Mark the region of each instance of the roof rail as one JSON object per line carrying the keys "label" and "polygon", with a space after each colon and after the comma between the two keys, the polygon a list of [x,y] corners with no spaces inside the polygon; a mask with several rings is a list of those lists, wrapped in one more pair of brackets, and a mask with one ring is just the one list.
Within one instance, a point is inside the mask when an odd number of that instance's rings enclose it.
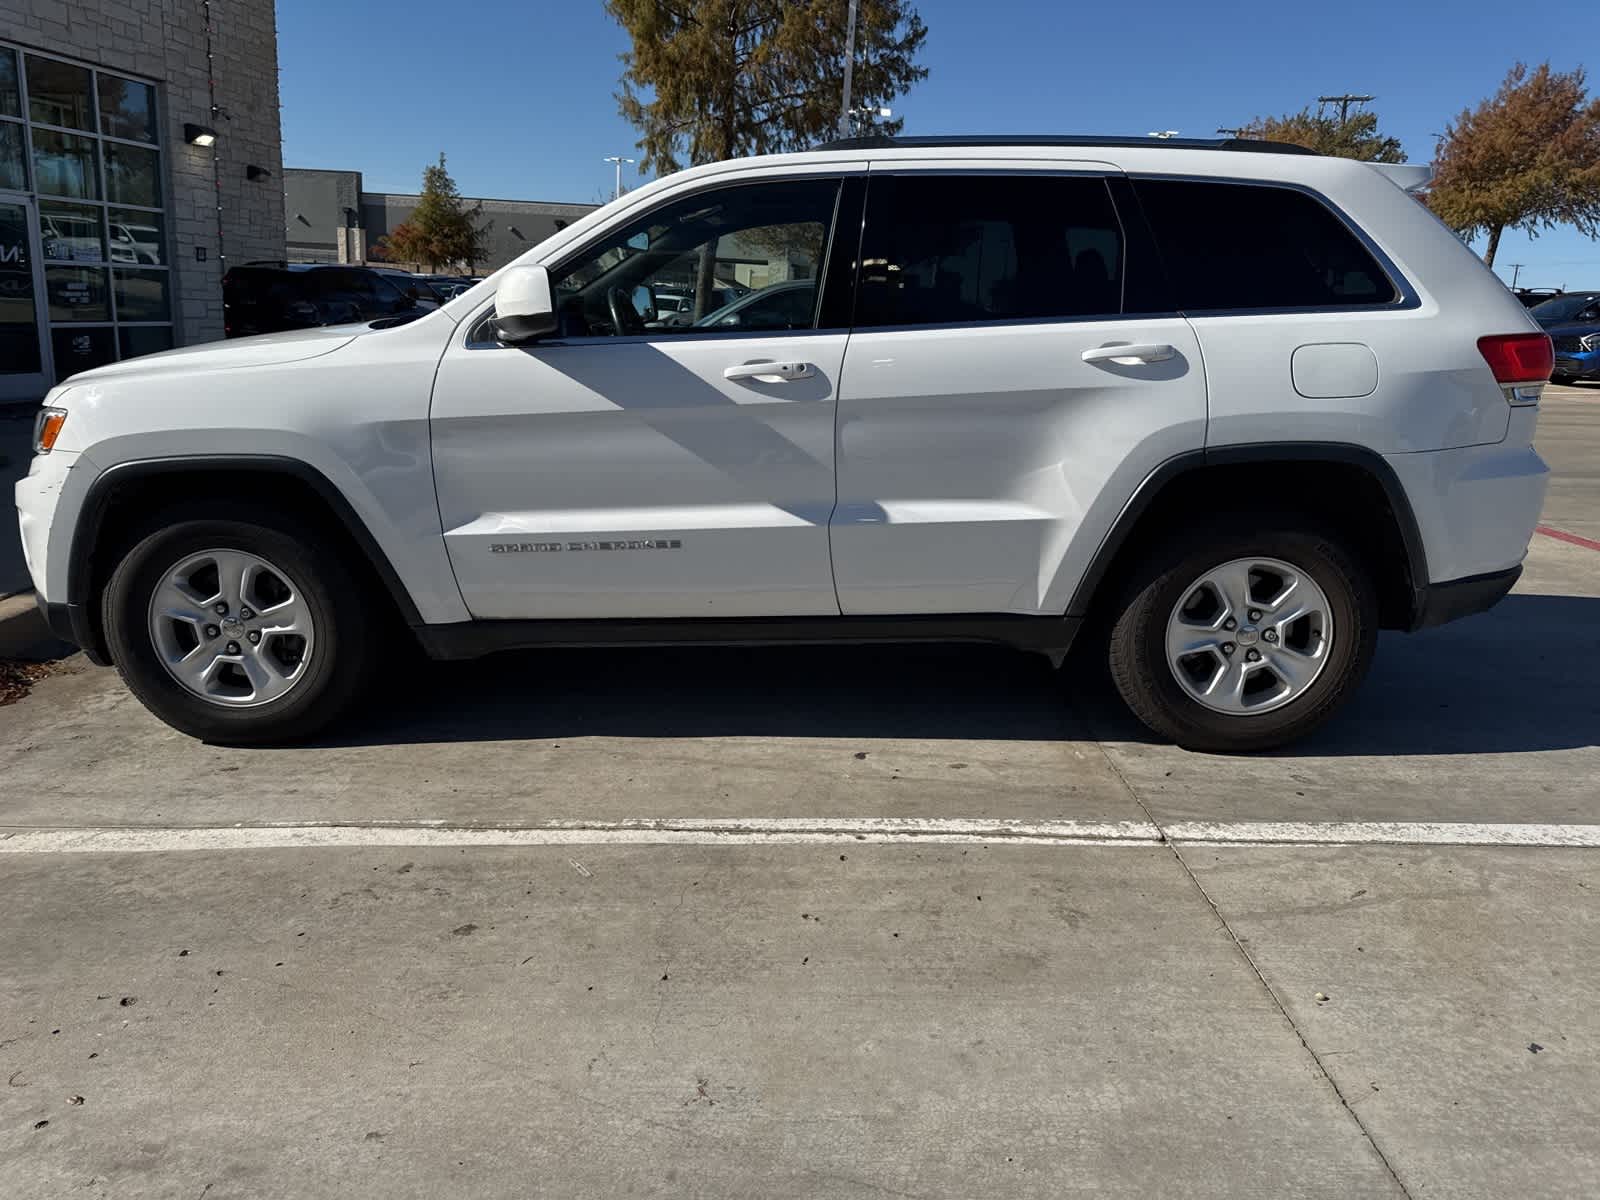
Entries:
{"label": "roof rail", "polygon": [[1307,155],[1317,155],[1316,151],[1296,144],[1244,138],[1162,138],[1119,135],[1003,134],[999,135],[971,135],[903,136],[872,135],[831,140],[815,147],[819,150],[856,150],[926,148],[1063,146],[1068,147],[1126,147],[1204,150]]}

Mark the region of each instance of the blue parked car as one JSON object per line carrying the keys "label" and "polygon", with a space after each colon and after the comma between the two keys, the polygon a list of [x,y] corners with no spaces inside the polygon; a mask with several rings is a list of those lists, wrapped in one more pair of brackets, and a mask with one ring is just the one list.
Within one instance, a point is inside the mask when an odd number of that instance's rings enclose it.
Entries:
{"label": "blue parked car", "polygon": [[1553,383],[1567,383],[1577,380],[1600,381],[1600,292],[1575,292],[1555,297],[1533,307],[1529,312],[1549,334],[1554,342]]}

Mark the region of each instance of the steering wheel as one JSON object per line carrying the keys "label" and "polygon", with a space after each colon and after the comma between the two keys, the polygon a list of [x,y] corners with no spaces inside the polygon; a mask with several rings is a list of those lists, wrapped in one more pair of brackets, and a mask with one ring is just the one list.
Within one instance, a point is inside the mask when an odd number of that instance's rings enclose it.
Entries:
{"label": "steering wheel", "polygon": [[615,335],[637,335],[645,332],[644,320],[634,307],[630,295],[620,287],[611,287],[607,293],[607,302]]}

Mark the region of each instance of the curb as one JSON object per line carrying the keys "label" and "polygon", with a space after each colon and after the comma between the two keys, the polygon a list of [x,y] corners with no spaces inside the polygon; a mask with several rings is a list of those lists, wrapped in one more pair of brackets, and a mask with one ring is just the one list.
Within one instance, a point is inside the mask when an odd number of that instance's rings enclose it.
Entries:
{"label": "curb", "polygon": [[34,591],[28,591],[0,600],[0,658],[27,661],[48,661],[63,658],[75,652],[75,648],[53,636],[36,604]]}

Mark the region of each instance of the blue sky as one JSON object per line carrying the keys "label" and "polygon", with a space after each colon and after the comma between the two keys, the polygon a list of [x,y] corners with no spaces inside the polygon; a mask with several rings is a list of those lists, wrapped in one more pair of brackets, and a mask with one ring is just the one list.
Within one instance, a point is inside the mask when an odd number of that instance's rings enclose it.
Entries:
{"label": "blue sky", "polygon": [[[1148,0],[1140,5],[1070,3],[1054,0],[915,0],[930,31],[923,59],[931,76],[895,104],[908,133],[1021,132],[1143,133],[1164,128],[1202,137],[1260,114],[1296,110],[1322,93],[1375,93],[1382,123],[1416,161],[1430,160],[1436,134],[1458,111],[1492,93],[1517,59],[1569,69],[1587,47],[1600,65],[1594,6],[1577,0],[1546,0],[1529,21],[1502,1],[1460,0],[1444,13],[1437,4],[1348,0],[1341,3]],[[415,191],[422,168],[442,150],[463,193],[474,196],[591,202],[609,196],[613,169],[602,158],[632,152],[636,135],[617,114],[614,94],[626,39],[596,0],[536,0],[532,3],[443,5],[433,0],[340,0],[333,5],[278,4],[285,166],[360,169],[370,190]],[[1496,265],[1509,279],[1511,263],[1523,262],[1522,284],[1600,287],[1600,244],[1563,228],[1532,239],[1509,232]]]}

